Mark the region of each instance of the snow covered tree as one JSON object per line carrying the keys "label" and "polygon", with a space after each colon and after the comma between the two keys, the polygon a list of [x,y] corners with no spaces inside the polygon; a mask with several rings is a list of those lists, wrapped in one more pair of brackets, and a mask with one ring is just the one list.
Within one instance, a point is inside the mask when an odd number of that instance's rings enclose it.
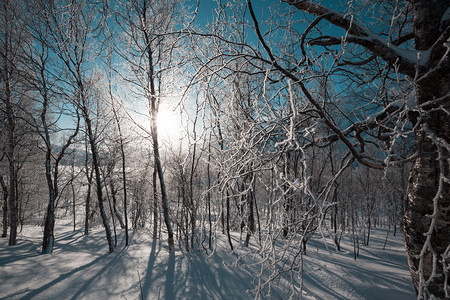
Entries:
{"label": "snow covered tree", "polygon": [[[42,253],[48,254],[53,252],[56,204],[60,191],[59,181],[60,169],[60,164],[68,147],[74,142],[74,138],[78,133],[80,117],[74,102],[70,94],[66,94],[63,79],[56,77],[55,73],[64,74],[64,63],[59,64],[55,52],[54,36],[50,35],[52,28],[47,28],[51,23],[44,16],[50,16],[49,12],[45,7],[30,1],[28,5],[29,16],[33,16],[27,23],[27,28],[32,37],[32,41],[25,57],[27,63],[25,68],[30,76],[26,78],[34,99],[41,107],[36,110],[32,123],[43,142],[45,151],[45,173],[48,187],[49,199],[44,224],[44,233],[42,249]],[[63,131],[56,123],[63,113],[65,109],[67,118],[72,111],[76,115],[75,128],[61,145],[59,151],[55,149],[55,136]]]}
{"label": "snow covered tree", "polygon": [[10,230],[9,245],[15,245],[17,234],[17,204],[18,200],[17,195],[17,164],[16,160],[17,152],[17,140],[16,134],[17,126],[16,111],[20,108],[16,106],[17,101],[16,84],[19,78],[17,66],[18,64],[20,49],[23,45],[23,20],[20,13],[21,9],[19,1],[4,0],[0,2],[0,26],[1,30],[0,39],[0,57],[1,69],[0,76],[2,94],[1,99],[2,108],[3,115],[6,120],[5,124],[6,140],[6,148],[4,152],[8,161],[9,179],[8,200],[7,207],[9,214],[9,224]]}
{"label": "snow covered tree", "polygon": [[[304,96],[316,110],[322,121],[333,132],[325,141],[340,141],[359,163],[373,168],[382,169],[401,160],[393,148],[399,136],[410,133],[414,134],[414,152],[409,184],[405,223],[405,234],[407,254],[414,285],[420,298],[449,297],[448,259],[450,244],[449,218],[450,194],[448,154],[450,150],[450,100],[450,63],[449,59],[450,17],[450,0],[428,1],[351,1],[345,11],[340,12],[345,6],[328,7],[320,1],[282,0],[292,7],[291,16],[298,18],[297,10],[306,13],[305,18],[316,16],[298,36],[298,63],[294,68],[288,69],[273,39],[271,45],[267,40],[271,35],[263,32],[249,0],[246,1],[254,24],[255,32],[265,53],[262,58],[284,77],[290,78],[301,90]],[[334,120],[336,116],[329,115],[324,107],[310,90],[308,82],[304,80],[302,69],[310,69],[326,56],[331,60],[325,67],[330,74],[341,72],[361,87],[376,83],[383,93],[373,98],[372,104],[365,106],[364,117],[358,121],[354,121],[346,128],[340,128]],[[387,159],[381,159],[365,153],[364,146],[372,140],[373,132],[377,140],[386,143]],[[353,104],[342,102],[341,110],[347,109]],[[383,104],[377,110],[371,105]],[[324,29],[327,22],[333,26]],[[308,55],[316,50],[314,57]],[[324,47],[320,52],[316,47]]]}
{"label": "snow covered tree", "polygon": [[[36,4],[40,10],[41,23],[36,25],[36,30],[44,30],[41,42],[46,42],[37,48],[48,47],[48,54],[44,52],[44,59],[47,55],[57,62],[56,66],[43,71],[45,75],[54,70],[57,65],[64,76],[61,76],[64,93],[70,100],[79,112],[85,128],[85,133],[90,152],[92,156],[92,166],[94,171],[98,203],[109,247],[109,253],[113,252],[113,248],[108,220],[103,203],[104,199],[103,195],[98,148],[99,134],[95,127],[94,118],[98,104],[98,97],[95,85],[98,81],[98,76],[94,71],[94,66],[89,60],[96,56],[93,35],[97,25],[95,17],[96,13],[95,7],[82,1],[57,1],[53,2]],[[48,145],[49,140],[46,136],[47,148],[51,149]],[[46,123],[45,117],[41,122]],[[73,136],[68,139],[69,144]],[[61,147],[68,147],[67,143]]]}
{"label": "snow covered tree", "polygon": [[163,1],[136,0],[120,2],[114,10],[119,30],[114,34],[117,38],[115,51],[128,70],[121,69],[119,73],[129,84],[134,97],[147,100],[148,116],[150,120],[150,135],[152,143],[154,165],[159,182],[161,197],[162,211],[168,235],[169,250],[172,251],[174,245],[172,224],[169,214],[169,199],[163,171],[163,166],[160,151],[160,140],[158,136],[158,115],[160,104],[173,86],[176,79],[172,74],[183,61],[183,57],[178,54],[181,44],[180,34],[175,34],[178,26],[183,26],[186,16],[183,11],[182,2],[177,0]]}

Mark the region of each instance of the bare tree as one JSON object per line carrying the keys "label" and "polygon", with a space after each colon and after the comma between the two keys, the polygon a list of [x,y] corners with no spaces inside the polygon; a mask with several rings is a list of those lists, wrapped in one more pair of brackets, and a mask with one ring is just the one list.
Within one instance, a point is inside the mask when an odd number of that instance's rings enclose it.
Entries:
{"label": "bare tree", "polygon": [[[275,196],[281,192],[286,197],[283,215],[294,218],[289,222],[299,225],[302,242],[306,240],[325,216],[327,208],[337,204],[335,196],[340,177],[351,164],[361,164],[377,170],[381,170],[413,161],[405,226],[408,254],[414,281],[420,297],[445,296],[448,282],[445,257],[449,251],[448,216],[442,213],[449,206],[448,185],[448,96],[449,68],[447,40],[449,35],[448,1],[438,1],[430,5],[420,1],[369,1],[352,2],[351,6],[326,7],[318,1],[283,1],[289,5],[280,5],[273,13],[273,18],[258,20],[250,0],[233,2],[233,6],[218,3],[216,23],[204,32],[197,32],[198,36],[211,38],[210,47],[201,47],[199,60],[201,66],[193,82],[218,78],[214,95],[219,103],[233,96],[222,94],[223,90],[232,87],[226,81],[239,73],[262,78],[264,92],[255,107],[253,126],[261,130],[261,136],[268,141],[258,160],[250,155],[237,161],[225,158],[218,160],[218,164],[228,161],[235,161],[237,169],[254,160],[251,172],[274,160],[275,155],[268,155],[268,149],[276,149],[275,154],[284,158],[287,153],[297,152],[299,166],[284,174],[282,178],[275,178],[272,191]],[[323,164],[314,165],[308,161],[315,158],[332,143],[336,157]],[[229,136],[221,136],[217,141],[226,143],[225,149],[233,149],[232,127],[222,121],[220,125]],[[229,182],[242,180],[246,172],[237,173],[229,167],[223,175]],[[406,149],[411,136],[415,137],[414,148],[416,153],[410,157]],[[211,111],[232,117],[230,113],[218,105],[211,105]],[[249,27],[259,40],[245,39]],[[257,149],[257,143],[247,143],[245,149]],[[282,164],[271,164],[277,172]],[[240,140],[243,144],[251,139],[247,137]],[[333,174],[327,178],[319,174]],[[293,162],[289,154],[289,165]],[[355,219],[353,229],[359,220]]]}
{"label": "bare tree", "polygon": [[[283,60],[268,43],[256,17],[250,0],[246,0],[254,25],[255,32],[267,56],[263,59],[269,62],[282,76],[292,79],[301,90],[304,96],[316,110],[322,121],[334,133],[328,137],[328,141],[338,140],[346,146],[353,157],[360,163],[373,168],[384,169],[386,163],[364,153],[365,142],[360,132],[369,132],[376,127],[380,133],[378,137],[389,145],[395,144],[398,131],[402,127],[407,135],[409,128],[403,124],[408,121],[412,124],[415,138],[414,147],[413,165],[410,176],[409,201],[406,212],[405,235],[408,259],[414,284],[420,297],[448,297],[448,280],[445,256],[450,243],[449,219],[445,212],[450,204],[448,176],[449,166],[445,158],[449,152],[449,98],[450,66],[447,41],[450,35],[448,12],[450,2],[446,0],[431,2],[425,1],[407,1],[371,3],[362,2],[350,7],[346,13],[340,13],[318,2],[290,0],[284,1],[294,8],[317,17],[300,36],[300,47],[304,57],[298,60],[296,68],[288,70]],[[387,72],[407,79],[399,81],[392,77],[399,90],[408,83],[412,89],[409,96],[384,105],[384,109],[378,109],[368,118],[355,123],[346,129],[339,128],[318,100],[311,92],[301,75],[301,68],[314,63],[314,58],[308,57],[305,44],[333,49],[338,52],[329,52],[337,67],[353,72],[357,69],[368,71],[364,67],[380,58],[386,62],[380,73]],[[346,31],[342,37],[333,32],[328,35],[312,30],[325,21]],[[369,15],[364,13],[374,8],[383,14],[379,24],[365,24]],[[347,53],[362,52],[363,60],[359,61],[347,56],[341,49],[347,49]],[[355,134],[360,152],[350,140],[349,134]],[[395,156],[391,155],[387,165],[397,160]],[[381,81],[383,87],[387,87],[386,82]],[[373,79],[380,78],[375,72]],[[380,98],[386,100],[384,94]],[[366,18],[364,22],[359,17]],[[389,74],[385,79],[390,80]],[[333,57],[333,53],[339,53]]]}
{"label": "bare tree", "polygon": [[[128,226],[127,195],[127,186],[126,169],[126,165],[125,144],[121,124],[117,109],[115,105],[115,100],[111,89],[111,85],[109,85],[109,88],[111,100],[111,106],[113,113],[114,118],[117,127],[118,133],[120,152],[122,164],[122,173],[123,195],[123,203],[124,223],[125,235],[126,239],[125,243],[127,247],[129,243]],[[111,184],[111,188],[113,188],[112,183]]]}
{"label": "bare tree", "polygon": [[4,181],[3,177],[4,176],[0,175],[0,182],[2,189],[2,238],[3,238],[7,236],[8,226],[8,199],[7,201],[8,195],[8,188]]}
{"label": "bare tree", "polygon": [[[92,163],[94,171],[98,203],[109,247],[109,252],[113,253],[113,245],[111,239],[111,233],[104,205],[98,148],[98,134],[93,123],[93,116],[98,103],[93,100],[99,100],[95,85],[98,80],[98,76],[93,72],[92,67],[88,63],[89,56],[94,54],[92,49],[87,46],[93,47],[92,33],[96,29],[95,18],[96,9],[89,4],[82,1],[71,1],[69,5],[67,3],[59,2],[42,4],[43,8],[43,16],[48,25],[48,35],[53,51],[63,63],[68,78],[66,80],[69,85],[72,96],[80,112],[82,118],[84,122],[85,132],[92,157]],[[64,15],[64,19],[59,17]]]}
{"label": "bare tree", "polygon": [[[56,55],[53,51],[55,50],[48,32],[52,30],[46,26],[50,24],[47,20],[39,18],[39,12],[32,21],[28,22],[28,31],[33,35],[33,44],[30,45],[27,57],[27,69],[32,76],[27,80],[29,84],[36,93],[35,101],[39,101],[42,106],[40,112],[40,118],[35,120],[34,124],[37,131],[44,142],[45,156],[45,172],[49,194],[49,200],[44,224],[45,224],[42,248],[42,253],[49,254],[53,252],[56,202],[59,196],[59,166],[64,156],[66,151],[73,142],[78,133],[80,118],[76,106],[69,101],[66,107],[73,106],[77,116],[75,128],[63,143],[60,150],[56,152],[52,136],[61,131],[57,126],[54,120],[60,118],[62,112],[58,110],[65,105],[62,100],[67,97],[61,87],[65,84],[54,76],[55,73],[63,73],[65,69],[57,71],[58,67],[49,57]],[[45,15],[46,11],[37,9],[40,7],[33,6],[30,10],[30,15],[38,11]]]}
{"label": "bare tree", "polygon": [[125,37],[125,42],[129,45],[128,49],[117,49],[118,54],[130,68],[133,78],[125,79],[132,84],[138,95],[143,97],[147,100],[150,120],[150,134],[152,142],[154,164],[158,177],[160,187],[162,210],[168,234],[169,251],[172,251],[174,243],[172,226],[169,215],[169,206],[166,186],[161,159],[157,120],[160,102],[167,91],[167,80],[169,80],[170,73],[174,67],[174,55],[179,46],[179,38],[175,35],[167,35],[175,31],[175,24],[182,21],[180,15],[181,2],[177,1],[160,2],[154,3],[147,0],[126,2],[116,11],[118,23]]}
{"label": "bare tree", "polygon": [[0,26],[2,33],[0,36],[0,53],[2,71],[0,72],[2,87],[4,94],[1,98],[2,102],[2,109],[6,118],[7,146],[5,151],[9,167],[9,187],[8,204],[10,233],[9,240],[9,245],[15,245],[17,236],[17,224],[18,220],[17,209],[18,198],[17,197],[17,174],[16,149],[17,143],[16,139],[17,121],[15,116],[17,108],[15,104],[17,101],[15,92],[15,84],[19,78],[18,75],[19,70],[17,69],[20,51],[24,37],[23,24],[23,19],[21,19],[20,6],[21,2],[6,0],[0,2]]}

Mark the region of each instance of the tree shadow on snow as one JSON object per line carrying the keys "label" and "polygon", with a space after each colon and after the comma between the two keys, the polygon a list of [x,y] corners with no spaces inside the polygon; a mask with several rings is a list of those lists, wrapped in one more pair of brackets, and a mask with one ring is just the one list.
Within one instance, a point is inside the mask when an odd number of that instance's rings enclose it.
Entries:
{"label": "tree shadow on snow", "polygon": [[[0,267],[3,267],[9,264],[13,264],[24,259],[30,258],[32,257],[39,256],[41,252],[40,251],[40,245],[39,245],[27,240],[22,240],[17,245],[11,246],[0,247]],[[14,255],[11,254],[14,253]]]}
{"label": "tree shadow on snow", "polygon": [[159,248],[157,252],[156,251],[156,247],[157,241],[155,238],[152,243],[152,245],[149,258],[148,263],[146,270],[146,274],[143,286],[142,287],[142,295],[145,300],[149,298],[147,296],[149,293],[149,288],[151,287],[153,268],[154,268],[156,259],[160,251],[161,247],[161,241],[159,241]]}
{"label": "tree shadow on snow", "polygon": [[355,261],[353,258],[353,250],[349,244],[342,244],[342,252],[327,251],[319,241],[310,244],[315,244],[317,251],[310,251],[305,258],[305,271],[304,276],[307,288],[313,290],[320,291],[320,296],[329,299],[341,299],[346,297],[362,299],[414,299],[414,291],[409,276],[404,277],[397,271],[402,269],[407,270],[406,259],[404,254],[389,250],[390,247],[397,248],[402,246],[396,241],[387,240],[386,250],[382,249],[384,243],[384,239],[372,238],[370,246],[362,246],[360,250],[360,255]]}
{"label": "tree shadow on snow", "polygon": [[253,287],[252,282],[254,274],[250,274],[246,269],[241,266],[229,266],[224,263],[219,255],[215,254],[211,257],[207,257],[204,253],[195,251],[184,253],[180,251],[172,252],[168,253],[168,250],[161,241],[153,241],[150,253],[145,277],[142,287],[142,298],[146,300],[155,299],[226,299],[253,298],[245,292]]}
{"label": "tree shadow on snow", "polygon": [[[106,254],[107,261],[108,260],[104,266],[94,274],[90,275],[90,280],[85,280],[83,285],[79,287],[75,294],[70,298],[74,300],[80,298],[85,292],[90,290],[89,287],[93,285],[96,286],[103,286],[98,282],[104,278],[108,278],[110,282],[114,282],[113,277],[121,274],[125,274],[124,270],[126,270],[126,265],[124,257],[126,253],[126,250],[117,251],[112,254]],[[118,296],[113,293],[103,288],[102,295],[108,294],[108,298]],[[94,295],[90,295],[90,296],[94,297]]]}
{"label": "tree shadow on snow", "polygon": [[[95,265],[103,260],[107,257],[107,255],[103,255],[103,256],[98,257],[89,263],[81,266],[66,273],[60,275],[55,279],[44,285],[28,293],[21,297],[21,298],[26,299],[31,299],[62,281],[69,278],[75,274],[88,268]],[[14,295],[10,295],[10,297],[14,297]]]}
{"label": "tree shadow on snow", "polygon": [[166,276],[165,289],[165,299],[175,299],[174,290],[174,281],[175,261],[175,255],[173,250],[169,254]]}

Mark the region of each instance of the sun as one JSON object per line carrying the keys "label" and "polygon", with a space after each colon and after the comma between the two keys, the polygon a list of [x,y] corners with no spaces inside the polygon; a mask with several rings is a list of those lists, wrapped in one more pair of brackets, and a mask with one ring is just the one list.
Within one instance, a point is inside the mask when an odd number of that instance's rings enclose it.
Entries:
{"label": "sun", "polygon": [[175,111],[170,108],[160,107],[157,118],[158,135],[161,139],[165,141],[176,142],[181,138],[183,129],[181,123],[181,117],[179,111]]}

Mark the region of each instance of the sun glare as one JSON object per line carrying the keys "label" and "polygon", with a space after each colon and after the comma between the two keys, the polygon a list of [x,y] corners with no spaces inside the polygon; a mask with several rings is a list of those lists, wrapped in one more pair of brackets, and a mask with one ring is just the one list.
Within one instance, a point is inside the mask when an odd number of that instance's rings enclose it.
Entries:
{"label": "sun glare", "polygon": [[169,108],[160,107],[158,114],[157,120],[158,132],[159,137],[163,140],[172,142],[176,142],[179,140],[183,133],[182,134],[183,128],[182,130],[181,120],[179,112],[173,110]]}

